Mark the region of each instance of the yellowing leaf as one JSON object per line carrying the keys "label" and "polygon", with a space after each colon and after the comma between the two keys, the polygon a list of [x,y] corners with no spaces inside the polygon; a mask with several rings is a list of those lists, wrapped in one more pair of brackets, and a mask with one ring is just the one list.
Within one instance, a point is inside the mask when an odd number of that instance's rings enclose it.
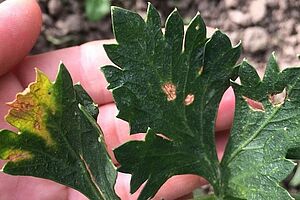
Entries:
{"label": "yellowing leaf", "polygon": [[10,109],[8,114],[6,117],[6,121],[17,128],[21,131],[30,131],[35,134],[36,134],[44,139],[48,145],[53,145],[53,140],[50,134],[47,129],[46,125],[48,113],[55,115],[56,110],[59,110],[54,106],[57,106],[55,96],[53,89],[53,85],[49,79],[40,71],[36,70],[37,77],[36,82],[30,84],[28,88],[24,92],[17,94],[16,100],[8,104],[12,109]]}
{"label": "yellowing leaf", "polygon": [[114,200],[118,198],[114,191],[114,186],[117,174],[115,167],[110,159],[106,150],[101,131],[95,120],[98,114],[98,108],[80,85],[73,86],[72,79],[62,63],[56,80],[53,84],[42,72],[37,71],[37,79],[23,92],[17,95],[16,100],[8,105],[12,107],[5,119],[19,130],[18,134],[8,130],[2,130],[0,133],[0,158],[8,161],[3,168],[3,172],[14,175],[25,175],[39,177],[49,179],[73,188],[81,192],[90,199],[95,200]]}

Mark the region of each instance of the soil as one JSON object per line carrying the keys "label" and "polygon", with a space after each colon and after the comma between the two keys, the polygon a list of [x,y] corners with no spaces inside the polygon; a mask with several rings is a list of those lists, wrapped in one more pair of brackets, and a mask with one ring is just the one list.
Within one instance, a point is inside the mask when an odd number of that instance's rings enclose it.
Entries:
{"label": "soil", "polygon": [[[211,27],[218,28],[227,33],[228,33],[234,44],[243,41],[244,53],[241,57],[246,57],[255,67],[260,68],[264,66],[271,52],[275,51],[281,66],[295,66],[299,63],[296,54],[300,52],[300,11],[300,1],[296,0],[251,0],[247,1],[239,0],[181,0],[166,0],[162,1],[156,0],[149,1],[160,11],[163,21],[176,6],[187,24],[199,10],[207,25]],[[68,0],[38,0],[43,13],[43,25],[41,35],[31,53],[35,54],[70,46],[77,45],[94,40],[113,38],[111,26],[111,21],[109,15],[96,22],[87,21],[84,11],[84,1]],[[141,0],[112,0],[112,5],[120,6],[127,9],[134,10],[145,16],[147,5],[147,1]]]}

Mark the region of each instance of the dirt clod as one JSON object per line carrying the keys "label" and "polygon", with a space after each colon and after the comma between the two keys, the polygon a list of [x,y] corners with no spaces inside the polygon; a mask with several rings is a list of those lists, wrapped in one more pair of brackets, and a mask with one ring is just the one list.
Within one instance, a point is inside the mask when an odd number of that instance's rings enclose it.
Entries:
{"label": "dirt clod", "polygon": [[268,33],[261,27],[251,27],[246,29],[244,34],[243,41],[245,50],[246,50],[252,53],[256,53],[261,51],[265,51],[268,47]]}
{"label": "dirt clod", "polygon": [[252,22],[255,24],[259,23],[260,22],[266,17],[267,11],[266,2],[263,0],[255,0],[250,3],[249,11],[251,18]]}
{"label": "dirt clod", "polygon": [[61,1],[59,0],[49,0],[48,4],[48,8],[49,12],[51,15],[56,15],[60,13],[58,12],[61,12],[63,8],[61,7],[63,6]]}

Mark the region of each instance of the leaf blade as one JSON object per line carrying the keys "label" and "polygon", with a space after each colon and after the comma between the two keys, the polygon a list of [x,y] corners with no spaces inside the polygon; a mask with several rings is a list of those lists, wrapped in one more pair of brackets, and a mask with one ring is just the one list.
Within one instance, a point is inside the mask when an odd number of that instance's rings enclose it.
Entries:
{"label": "leaf blade", "polygon": [[[78,190],[91,199],[118,199],[113,189],[116,177],[116,171],[106,151],[101,130],[94,120],[97,113],[97,109],[85,91],[79,86],[73,87],[72,80],[68,72],[62,64],[55,83],[51,83],[47,77],[40,72],[37,72],[37,81],[29,86],[29,89],[18,95],[16,100],[11,104],[12,108],[7,116],[7,120],[19,129],[19,134],[6,130],[2,130],[0,134],[1,139],[0,144],[1,159],[9,159],[3,169],[4,172],[15,175],[27,175],[50,179]],[[30,152],[30,157],[25,153]]]}
{"label": "leaf blade", "polygon": [[[296,69],[280,72],[273,54],[267,66],[267,73],[261,82],[257,85],[255,90],[251,89],[252,87],[251,83],[245,82],[239,86],[234,86],[236,97],[236,106],[235,121],[231,132],[231,136],[226,149],[221,165],[224,183],[227,187],[223,191],[225,195],[233,197],[245,199],[292,199],[289,193],[279,185],[279,182],[289,175],[295,165],[292,161],[285,158],[288,151],[291,147],[298,146],[300,141],[298,130],[298,125],[299,109],[295,100],[291,99],[296,88],[299,83],[298,78],[300,74],[300,70]],[[270,96],[283,90],[285,87],[287,92],[285,100],[280,104],[275,104],[270,100]],[[264,110],[255,110],[250,107],[244,98],[249,96],[262,103]],[[288,72],[291,79],[287,80],[285,77]],[[248,63],[245,67],[253,68]],[[291,111],[294,113],[292,116]]]}
{"label": "leaf blade", "polygon": [[[233,48],[228,38],[218,30],[209,41],[206,37],[206,29],[200,16],[196,16],[188,29],[188,37],[184,41],[183,22],[175,9],[169,16],[166,26],[166,33],[164,34],[157,30],[160,25],[159,20],[155,20],[156,25],[139,22],[140,32],[136,32],[134,40],[128,40],[120,35],[116,35],[118,44],[106,45],[105,49],[110,59],[118,66],[114,69],[111,65],[102,68],[114,96],[119,112],[118,117],[129,122],[132,133],[147,132],[145,141],[130,142],[115,150],[116,159],[121,163],[120,171],[133,174],[131,182],[132,192],[136,191],[139,186],[147,180],[139,199],[147,199],[153,196],[165,180],[174,175],[190,173],[200,175],[206,178],[218,189],[218,161],[214,141],[214,120],[216,116],[219,101],[230,83],[230,78],[234,76],[236,62],[240,54],[241,49],[240,45]],[[154,9],[149,9],[147,19],[159,15],[154,13]],[[197,44],[191,44],[192,36],[197,36]],[[118,22],[113,25],[117,30],[121,29]],[[213,78],[215,73],[220,74],[220,79]],[[120,16],[124,17],[128,12],[124,11]],[[155,178],[161,176],[161,181]],[[113,12],[112,16],[119,15]],[[219,60],[214,59],[219,55]],[[153,26],[155,30],[150,31]],[[127,27],[126,31],[131,31]],[[148,34],[154,32],[158,34]]]}

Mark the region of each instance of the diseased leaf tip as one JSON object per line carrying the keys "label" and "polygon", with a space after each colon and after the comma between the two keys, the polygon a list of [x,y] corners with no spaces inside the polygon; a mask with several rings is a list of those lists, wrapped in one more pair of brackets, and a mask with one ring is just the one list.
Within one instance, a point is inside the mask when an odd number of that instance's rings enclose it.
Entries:
{"label": "diseased leaf tip", "polygon": [[57,109],[55,101],[55,97],[51,91],[53,86],[53,85],[45,74],[39,70],[36,69],[36,81],[30,84],[24,91],[17,94],[16,98],[13,102],[7,103],[11,108],[5,118],[8,123],[22,131],[29,131],[34,133],[44,139],[45,142],[49,145],[53,145],[54,143],[52,138],[46,127],[45,121],[49,116],[50,113],[55,113]]}
{"label": "diseased leaf tip", "polygon": [[[85,195],[90,199],[119,199],[113,190],[116,178],[116,170],[107,153],[103,139],[99,141],[98,140],[102,133],[96,121],[96,117],[98,110],[84,89],[79,86],[73,86],[73,82],[65,66],[61,62],[56,82],[51,82],[45,74],[36,69],[36,81],[30,84],[24,92],[17,94],[16,100],[9,104],[11,108],[6,118],[9,123],[18,129],[18,133],[6,130],[0,131],[0,158],[8,161],[3,170],[7,174],[32,176],[49,179],[68,186],[79,191]],[[78,108],[78,104],[82,105],[82,109]]]}

